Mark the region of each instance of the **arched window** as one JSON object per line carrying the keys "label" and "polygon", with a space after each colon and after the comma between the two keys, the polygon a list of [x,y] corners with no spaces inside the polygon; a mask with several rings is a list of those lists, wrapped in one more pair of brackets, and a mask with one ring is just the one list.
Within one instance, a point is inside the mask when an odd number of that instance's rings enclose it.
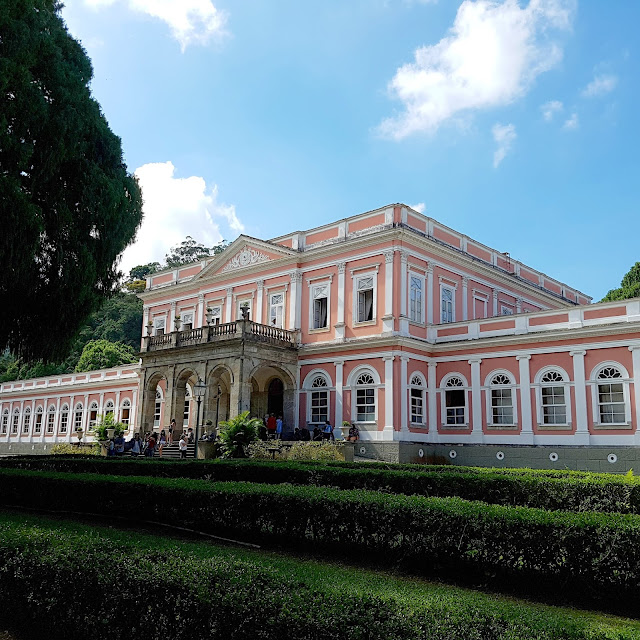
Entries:
{"label": "arched window", "polygon": [[375,381],[372,375],[367,372],[363,372],[358,377],[356,381],[356,420],[359,422],[375,422],[376,418],[376,394]]}
{"label": "arched window", "polygon": [[599,419],[599,423],[603,425],[616,424],[626,424],[627,420],[627,405],[625,397],[625,386],[623,380],[623,376],[619,368],[614,366],[605,366],[597,373],[597,406]]}
{"label": "arched window", "polygon": [[120,422],[127,427],[128,427],[130,423],[130,419],[131,403],[129,399],[125,399],[122,403],[121,408],[121,415]]}
{"label": "arched window", "polygon": [[60,418],[59,431],[62,434],[66,434],[68,430],[69,414],[69,407],[67,404],[63,404],[61,408]]}
{"label": "arched window", "polygon": [[467,403],[466,401],[467,397],[466,384],[460,376],[453,375],[446,380],[444,387],[444,417],[444,424],[450,426],[462,426],[466,425]]}
{"label": "arched window", "polygon": [[420,375],[414,374],[411,379],[410,384],[410,420],[412,424],[423,426],[425,425],[425,387],[423,378]]}
{"label": "arched window", "polygon": [[569,416],[565,376],[558,370],[552,369],[547,371],[540,376],[540,407],[539,422],[543,425],[569,425]]}
{"label": "arched window", "polygon": [[54,433],[55,418],[56,410],[55,405],[50,405],[47,412],[47,417],[46,434],[50,434]]}
{"label": "arched window", "polygon": [[29,434],[30,429],[31,417],[31,407],[26,407],[23,417],[22,434]]}
{"label": "arched window", "polygon": [[9,410],[5,409],[3,412],[0,432],[2,435],[6,435],[8,431],[9,414]]}
{"label": "arched window", "polygon": [[91,432],[97,423],[98,409],[98,405],[95,401],[90,404],[89,409],[89,417],[88,428]]}
{"label": "arched window", "polygon": [[310,423],[325,423],[329,417],[329,394],[327,389],[328,385],[326,378],[322,374],[314,377],[311,383],[312,390],[310,394]]}
{"label": "arched window", "polygon": [[42,431],[42,425],[43,415],[44,411],[42,406],[38,406],[36,410],[35,420],[34,427],[34,434],[40,434]]}
{"label": "arched window", "polygon": [[512,381],[508,375],[504,373],[499,373],[492,376],[490,382],[490,407],[489,424],[500,426],[511,426],[515,425],[515,414]]}
{"label": "arched window", "polygon": [[184,410],[183,415],[183,427],[188,428],[189,424],[192,396],[192,392],[191,387],[188,383],[185,388]]}
{"label": "arched window", "polygon": [[112,400],[108,400],[105,405],[105,409],[104,411],[105,417],[110,414],[114,414],[114,403]]}
{"label": "arched window", "polygon": [[13,417],[11,431],[12,434],[18,434],[19,421],[20,415],[20,410],[17,408],[15,408],[13,413]]}
{"label": "arched window", "polygon": [[163,399],[163,395],[160,389],[161,388],[157,388],[155,397],[154,418],[154,427],[160,427],[162,405]]}
{"label": "arched window", "polygon": [[74,430],[77,431],[83,428],[83,403],[77,403],[74,410]]}

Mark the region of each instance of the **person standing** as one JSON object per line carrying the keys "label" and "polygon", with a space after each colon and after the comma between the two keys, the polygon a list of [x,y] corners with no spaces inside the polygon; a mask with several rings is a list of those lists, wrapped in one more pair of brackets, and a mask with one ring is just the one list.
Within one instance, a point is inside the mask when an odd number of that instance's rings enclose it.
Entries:
{"label": "person standing", "polygon": [[271,413],[267,421],[267,425],[268,437],[272,440],[275,436],[277,423],[276,422],[275,414]]}
{"label": "person standing", "polygon": [[131,454],[135,456],[139,455],[141,451],[141,442],[140,437],[138,433],[136,433],[132,441],[131,446]]}
{"label": "person standing", "polygon": [[163,429],[160,434],[158,443],[159,445],[159,450],[158,448],[159,453],[159,457],[162,457],[162,454],[163,448],[167,441],[165,432]]}
{"label": "person standing", "polygon": [[176,428],[176,419],[172,417],[170,424],[168,428],[168,444],[173,444],[173,437],[174,431]]}
{"label": "person standing", "polygon": [[281,415],[277,417],[276,423],[275,438],[279,440],[280,439],[282,438],[283,428],[283,418]]}
{"label": "person standing", "polygon": [[124,455],[125,445],[125,441],[122,433],[120,431],[114,441],[115,455],[120,456]]}
{"label": "person standing", "polygon": [[186,459],[187,455],[187,446],[188,448],[186,436],[183,434],[180,439],[179,444],[180,456],[181,454],[181,459]]}
{"label": "person standing", "polygon": [[327,420],[323,429],[323,440],[332,441],[334,440],[333,427],[330,422],[331,421]]}
{"label": "person standing", "polygon": [[156,443],[156,439],[155,432],[152,432],[149,437],[148,443],[147,444],[146,455],[149,457],[153,457],[155,452]]}

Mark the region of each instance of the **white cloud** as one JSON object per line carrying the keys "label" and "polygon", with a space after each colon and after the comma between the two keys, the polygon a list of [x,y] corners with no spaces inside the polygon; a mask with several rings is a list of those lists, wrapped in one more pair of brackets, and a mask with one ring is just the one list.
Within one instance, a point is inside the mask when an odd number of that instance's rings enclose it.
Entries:
{"label": "white cloud", "polygon": [[577,113],[573,113],[570,118],[565,121],[562,128],[569,130],[573,130],[577,129],[579,125],[579,121]]}
{"label": "white cloud", "polygon": [[545,121],[551,121],[556,113],[560,112],[563,108],[563,104],[561,101],[553,100],[541,105],[540,109],[542,113],[543,117]]}
{"label": "white cloud", "polygon": [[211,40],[225,36],[226,13],[216,8],[211,0],[85,0],[85,3],[97,9],[105,6],[109,6],[119,2],[125,2],[131,10],[141,12],[159,19],[168,24],[174,37],[180,44],[183,52],[189,44],[207,45]]}
{"label": "white cloud", "polygon": [[[245,229],[236,214],[235,207],[218,202],[218,185],[208,187],[203,177],[174,178],[175,168],[171,161],[163,163],[152,163],[141,166],[135,172],[142,188],[144,203],[143,207],[144,219],[135,242],[123,252],[120,268],[125,274],[134,266],[155,261],[162,262],[165,255],[171,247],[180,243],[188,235],[207,246],[211,246],[225,239],[231,239]],[[221,223],[225,230],[234,233],[221,233]]]}
{"label": "white cloud", "polygon": [[498,2],[494,0],[465,0],[460,6],[450,33],[436,44],[422,47],[415,51],[415,61],[399,68],[389,85],[390,94],[401,101],[404,111],[397,116],[383,121],[378,129],[382,135],[398,140],[418,132],[434,132],[443,123],[451,118],[463,116],[476,109],[484,109],[508,104],[523,95],[537,76],[555,66],[562,59],[562,47],[552,39],[552,31],[570,29],[575,0],[531,0],[525,8],[520,8],[517,0]]}
{"label": "white cloud", "polygon": [[494,153],[493,160],[493,167],[497,168],[510,150],[517,136],[514,124],[503,125],[501,124],[495,124],[492,129],[493,138],[497,145],[497,149]]}
{"label": "white cloud", "polygon": [[409,205],[409,207],[420,213],[424,213],[426,208],[426,206],[424,202],[420,202],[420,203]]}
{"label": "white cloud", "polygon": [[616,87],[618,80],[617,76],[613,75],[598,75],[589,83],[581,93],[582,97],[598,97],[610,92]]}

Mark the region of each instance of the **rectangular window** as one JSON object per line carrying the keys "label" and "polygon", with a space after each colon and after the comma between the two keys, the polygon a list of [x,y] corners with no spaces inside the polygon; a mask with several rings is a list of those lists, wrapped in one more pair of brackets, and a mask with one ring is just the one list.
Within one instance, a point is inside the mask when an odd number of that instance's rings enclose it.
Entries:
{"label": "rectangular window", "polygon": [[181,312],[181,330],[186,331],[190,331],[193,327],[193,323],[194,315],[192,311],[186,312]]}
{"label": "rectangular window", "polygon": [[454,322],[454,289],[447,287],[441,287],[441,323],[447,323]]}
{"label": "rectangular window", "polygon": [[365,276],[357,279],[357,322],[363,322],[372,321],[374,318],[374,280],[373,276]]}
{"label": "rectangular window", "polygon": [[1,431],[2,435],[7,433],[8,423],[8,418],[9,418],[8,414],[4,414],[2,417],[2,426]]}
{"label": "rectangular window", "polygon": [[12,424],[12,431],[11,429],[12,434],[17,434],[18,432],[19,418],[19,414],[18,412],[14,412],[14,414]]}
{"label": "rectangular window", "polygon": [[67,433],[68,423],[68,419],[69,415],[67,411],[63,411],[61,414],[60,421],[60,432],[61,434],[65,434]]}
{"label": "rectangular window", "polygon": [[327,284],[312,287],[313,311],[313,321],[312,328],[315,329],[328,328],[328,286]]}
{"label": "rectangular window", "polygon": [[503,305],[501,305],[501,316],[512,315],[514,314],[513,309],[507,306]]}
{"label": "rectangular window", "polygon": [[492,423],[496,425],[514,425],[514,420],[512,394],[511,389],[502,388],[492,389],[491,394]]}
{"label": "rectangular window", "polygon": [[98,412],[97,407],[91,407],[89,411],[89,430],[93,430],[97,422],[97,416]]}
{"label": "rectangular window", "polygon": [[466,402],[465,391],[460,389],[452,389],[445,391],[445,408],[446,412],[445,421],[446,425],[463,425],[465,422],[465,406]]}
{"label": "rectangular window", "polygon": [[411,275],[410,278],[410,311],[409,316],[411,321],[418,323],[423,323],[423,279],[420,277]]}
{"label": "rectangular window", "polygon": [[238,305],[236,319],[240,321],[243,317],[242,312],[242,308],[246,308],[248,313],[248,319],[252,319],[253,316],[252,311],[252,299],[246,299],[238,301]]}
{"label": "rectangular window", "polygon": [[42,412],[37,412],[36,415],[34,427],[34,433],[36,434],[40,434],[42,429],[42,420],[43,416]]}
{"label": "rectangular window", "polygon": [[153,321],[154,331],[154,335],[161,335],[165,333],[165,317],[156,317]]}
{"label": "rectangular window", "polygon": [[357,422],[375,422],[375,388],[365,388],[363,389],[357,389],[356,396],[356,400]]}
{"label": "rectangular window", "polygon": [[311,423],[325,423],[328,419],[328,391],[315,391],[311,393]]}
{"label": "rectangular window", "polygon": [[274,294],[270,294],[270,301],[269,322],[270,326],[281,328],[283,328],[284,322],[284,293],[276,293]]}
{"label": "rectangular window", "polygon": [[424,403],[423,390],[414,388],[410,390],[411,402],[411,422],[414,424],[424,424]]}
{"label": "rectangular window", "polygon": [[123,425],[128,426],[130,421],[130,408],[128,407],[123,407],[121,410],[121,417],[120,421]]}
{"label": "rectangular window", "polygon": [[46,431],[49,435],[50,434],[54,432],[54,428],[55,414],[53,411],[49,411],[47,415],[47,424]]}
{"label": "rectangular window", "polygon": [[24,434],[28,434],[29,432],[30,426],[31,412],[26,410],[24,416],[23,420],[23,424],[22,433]]}
{"label": "rectangular window", "polygon": [[487,318],[487,311],[488,303],[487,299],[476,297],[473,298],[474,310],[474,319],[483,319]]}
{"label": "rectangular window", "polygon": [[541,392],[542,399],[543,423],[551,425],[558,424],[567,424],[567,416],[564,389],[563,385],[556,387],[542,387]]}
{"label": "rectangular window", "polygon": [[212,325],[216,325],[220,324],[222,315],[222,306],[215,306],[210,308],[210,313],[211,321],[210,321]]}
{"label": "rectangular window", "polygon": [[600,418],[600,424],[620,424],[625,423],[626,419],[625,405],[623,387],[623,383],[605,383],[603,384],[598,384],[598,399]]}

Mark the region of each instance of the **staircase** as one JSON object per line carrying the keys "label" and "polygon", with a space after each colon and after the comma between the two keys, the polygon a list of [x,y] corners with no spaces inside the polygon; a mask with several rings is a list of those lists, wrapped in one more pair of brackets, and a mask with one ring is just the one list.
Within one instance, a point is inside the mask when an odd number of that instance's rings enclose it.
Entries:
{"label": "staircase", "polygon": [[[178,443],[170,444],[165,444],[163,448],[162,455],[162,459],[180,459],[181,457]],[[195,445],[193,444],[187,444],[187,459],[194,459]],[[159,458],[157,448],[155,453],[154,458]]]}

